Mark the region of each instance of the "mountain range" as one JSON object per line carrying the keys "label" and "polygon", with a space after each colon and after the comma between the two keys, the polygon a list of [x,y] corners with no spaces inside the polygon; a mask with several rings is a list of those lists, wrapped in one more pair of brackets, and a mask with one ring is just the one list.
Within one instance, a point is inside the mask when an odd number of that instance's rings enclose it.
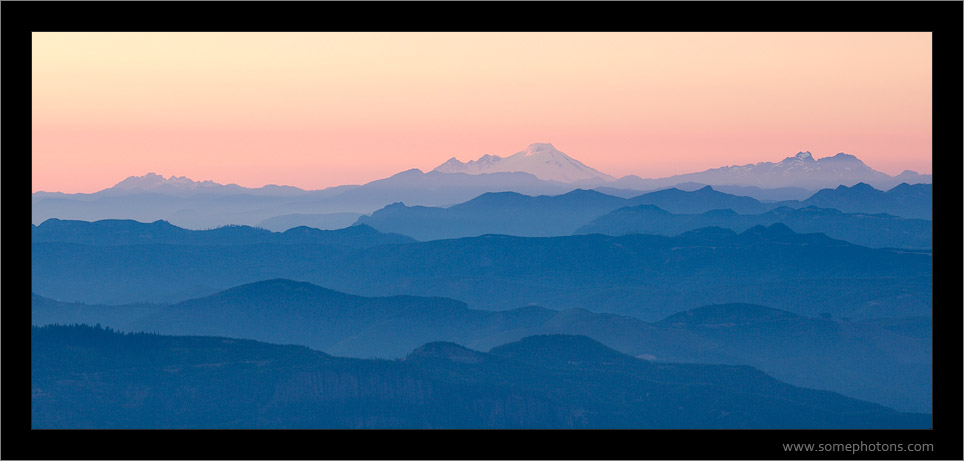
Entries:
{"label": "mountain range", "polygon": [[685,232],[707,227],[719,227],[741,232],[758,225],[783,224],[796,232],[805,233],[823,233],[833,238],[868,247],[881,248],[930,249],[932,245],[932,222],[928,220],[901,218],[886,214],[844,213],[838,210],[811,206],[797,209],[782,206],[760,214],[739,214],[731,210],[714,210],[699,214],[673,214],[653,205],[640,205],[633,207],[624,207],[597,218],[576,230],[575,234],[599,233],[609,235],[622,235],[634,233],[665,235],[678,235]]}
{"label": "mountain range", "polygon": [[190,230],[181,228],[164,221],[146,223],[130,220],[103,220],[94,222],[50,219],[32,228],[32,242],[63,242],[93,245],[114,245],[167,244],[212,246],[270,244],[305,245],[325,245],[354,248],[363,248],[377,245],[410,243],[416,241],[404,235],[380,232],[366,225],[358,225],[336,230],[323,230],[301,226],[281,232],[272,232],[265,229],[246,226],[228,226],[207,230]]}
{"label": "mountain range", "polygon": [[851,187],[839,186],[833,189],[824,189],[817,192],[805,201],[804,204],[825,208],[833,208],[845,212],[868,213],[886,213],[907,218],[932,219],[933,209],[933,189],[931,184],[910,184],[902,183],[886,191],[876,189],[867,184],[861,183]]}
{"label": "mountain range", "polygon": [[[282,231],[271,223],[273,219],[283,219],[284,224],[292,227],[316,225],[319,219],[326,220],[343,213],[364,214],[398,201],[434,206],[446,206],[468,200],[486,192],[512,190],[527,194],[562,194],[575,188],[567,184],[543,181],[528,173],[497,173],[474,175],[459,173],[448,174],[434,172],[426,173],[413,169],[362,185],[341,186],[312,191],[286,187],[271,186],[255,189],[219,185],[200,187],[184,185],[180,178],[157,185],[156,174],[126,179],[130,186],[122,189],[112,188],[90,194],[69,194],[38,192],[32,195],[32,222],[37,225],[50,218],[93,221],[108,219],[130,219],[146,222],[161,220],[189,229],[207,229],[227,225],[265,225]],[[144,187],[135,186],[144,179]]]}
{"label": "mountain range", "polygon": [[931,414],[900,413],[879,405],[782,383],[750,367],[686,364],[657,364],[622,354],[585,337],[556,335],[530,337],[483,352],[444,342],[431,342],[414,350],[402,360],[390,361],[339,358],[298,346],[281,346],[231,338],[126,334],[86,326],[34,328],[31,333],[31,428],[596,428],[931,428]]}
{"label": "mountain range", "polygon": [[890,189],[902,183],[932,183],[932,176],[907,170],[896,176],[891,176],[873,169],[865,164],[855,156],[843,153],[815,160],[810,152],[800,152],[779,162],[763,162],[752,164],[727,166],[698,172],[678,175],[657,179],[643,179],[635,175],[626,176],[607,185],[611,187],[643,190],[668,187],[682,183],[693,182],[702,184],[767,188],[777,188],[796,187],[813,190],[825,188],[833,188],[839,185],[850,186],[863,182],[880,189]]}
{"label": "mountain range", "polygon": [[799,152],[778,162],[763,162],[752,164],[727,166],[703,171],[655,179],[644,179],[632,174],[618,179],[589,167],[555,148],[552,144],[538,143],[529,145],[526,150],[506,157],[487,154],[476,160],[462,162],[453,157],[433,170],[437,172],[474,174],[498,172],[527,172],[541,179],[580,185],[599,185],[619,189],[655,190],[690,183],[719,186],[765,188],[801,188],[811,190],[835,187],[839,185],[851,186],[861,182],[871,184],[878,188],[889,189],[903,182],[914,184],[931,182],[931,175],[922,175],[908,169],[895,177],[872,169],[855,156],[842,153],[816,160],[810,152]]}
{"label": "mountain range", "polygon": [[276,216],[262,220],[257,226],[275,232],[282,232],[297,227],[306,227],[315,228],[323,230],[333,230],[342,229],[350,226],[357,221],[359,217],[364,215],[361,213],[346,212],[342,213],[298,213]]}
{"label": "mountain range", "polygon": [[568,235],[589,221],[609,211],[626,205],[627,200],[590,190],[578,189],[562,195],[533,197],[512,192],[486,193],[468,201],[445,208],[417,206],[409,207],[402,203],[395,203],[376,211],[371,216],[360,216],[355,225],[368,225],[386,232],[397,232],[422,240],[498,234],[535,237]]}
{"label": "mountain range", "polygon": [[37,428],[861,428],[930,428],[933,405],[933,190],[929,176],[907,171],[893,178],[844,153],[816,160],[808,151],[774,162],[729,166],[666,178],[612,177],[542,142],[509,156],[489,155],[465,163],[454,157],[427,173],[414,168],[370,183],[310,190],[274,185],[255,188],[153,174],[133,176],[94,194],[34,193],[32,198],[31,287],[32,427]]}
{"label": "mountain range", "polygon": [[578,188],[595,187],[608,194],[620,196],[637,195],[644,192],[697,183],[722,187],[729,191],[771,200],[802,197],[807,191],[866,183],[880,189],[890,189],[903,182],[910,184],[930,183],[930,176],[907,172],[894,177],[873,170],[854,156],[843,154],[816,160],[808,153],[801,153],[777,163],[768,162],[739,166],[732,166],[658,179],[642,179],[634,175],[616,179],[598,171],[546,144],[532,144],[524,150],[506,157],[490,155],[465,163],[453,158],[428,173],[413,169],[362,185],[345,185],[310,191],[288,186],[267,185],[261,188],[247,188],[232,184],[224,185],[209,181],[194,181],[185,177],[164,177],[153,173],[130,177],[107,189],[92,194],[66,194],[55,192],[34,192],[32,199],[32,220],[35,225],[51,218],[94,221],[105,219],[165,220],[185,228],[204,229],[231,224],[260,225],[279,231],[298,226],[331,228],[344,222],[346,214],[366,214],[400,201],[410,206],[448,206],[466,201],[488,192],[513,192],[529,195],[560,195]]}
{"label": "mountain range", "polygon": [[719,228],[703,228],[672,237],[637,234],[610,237],[598,234],[541,238],[494,235],[425,242],[382,244],[361,248],[315,243],[261,243],[246,245],[201,245],[194,241],[188,243],[93,245],[102,238],[88,237],[87,243],[36,240],[31,247],[33,291],[59,300],[114,304],[137,302],[174,302],[210,294],[241,284],[276,278],[307,281],[349,293],[384,296],[389,295],[445,296],[463,301],[476,308],[509,309],[533,303],[555,309],[577,308],[630,315],[652,321],[674,312],[703,305],[737,302],[759,304],[806,315],[828,312],[835,316],[867,318],[930,316],[933,256],[925,251],[873,249],[830,238],[823,234],[799,234],[780,223],[767,226],[756,226],[739,233]]}
{"label": "mountain range", "polygon": [[[860,186],[821,191],[819,203],[844,202],[854,213],[842,213],[834,209],[814,207],[810,201],[798,202],[763,203],[751,198],[722,193],[709,186],[693,191],[683,191],[675,188],[642,194],[631,198],[621,198],[590,190],[579,189],[562,195],[533,197],[511,192],[487,193],[466,202],[445,208],[392,204],[367,216],[359,216],[355,225],[368,225],[385,232],[401,233],[422,241],[496,234],[541,237],[594,233],[617,235],[632,233],[674,235],[704,227],[716,226],[741,232],[755,225],[782,223],[799,232],[818,232],[865,246],[922,249],[930,248],[932,230],[930,221],[868,212],[883,209],[900,212],[916,210],[930,198],[930,185],[894,189],[890,192],[863,193]],[[901,190],[924,193],[907,194]]]}
{"label": "mountain range", "polygon": [[139,305],[109,306],[59,302],[34,295],[32,303],[33,325],[85,323],[131,332],[145,331],[163,334],[218,336],[250,339],[279,344],[298,344],[338,356],[397,359],[426,342],[451,341],[470,348],[484,350],[533,335],[552,334],[584,335],[621,352],[654,361],[750,365],[790,384],[832,391],[906,411],[930,411],[930,329],[927,318],[891,319],[886,327],[871,321],[839,320],[803,316],[762,306],[743,304],[706,306],[672,315],[652,324],[632,317],[573,309],[559,311],[533,306],[497,311],[470,309],[464,303],[446,298],[402,296],[386,297],[353,296],[307,283],[288,280],[269,280],[236,287],[208,296],[171,305]]}

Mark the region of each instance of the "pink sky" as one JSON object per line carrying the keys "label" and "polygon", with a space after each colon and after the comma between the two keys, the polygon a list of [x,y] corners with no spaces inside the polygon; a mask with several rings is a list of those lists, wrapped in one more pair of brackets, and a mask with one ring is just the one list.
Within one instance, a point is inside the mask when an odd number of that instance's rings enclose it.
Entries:
{"label": "pink sky", "polygon": [[908,169],[931,174],[931,35],[927,33],[33,33],[33,190],[94,193],[128,177],[153,172],[253,187],[279,183],[313,190],[343,184],[360,184],[415,167],[427,171],[453,156],[465,161],[487,154],[507,156],[535,142],[547,142],[594,168],[615,176],[661,177],[727,165],[775,161],[808,149],[817,159],[843,152],[856,155],[871,167],[892,175]]}

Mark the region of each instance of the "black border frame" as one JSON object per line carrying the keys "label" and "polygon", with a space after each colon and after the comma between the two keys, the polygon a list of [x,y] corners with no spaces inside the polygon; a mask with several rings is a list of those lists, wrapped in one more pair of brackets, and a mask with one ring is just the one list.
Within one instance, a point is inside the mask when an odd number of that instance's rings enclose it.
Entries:
{"label": "black border frame", "polygon": [[[29,213],[28,182],[20,172],[27,164],[25,153],[30,145],[31,31],[628,31],[900,31],[933,32],[933,142],[936,200],[946,213],[935,212],[935,241],[942,250],[934,255],[939,262],[949,259],[950,225],[948,196],[957,197],[947,167],[962,159],[962,21],[964,4],[955,2],[358,2],[4,2],[2,19],[3,103],[7,173],[6,215],[23,219]],[[558,431],[393,430],[279,431],[182,430],[174,431],[106,430],[30,430],[30,404],[25,370],[29,370],[27,291],[17,285],[7,291],[2,356],[3,369],[8,372],[3,389],[2,439],[3,459],[492,459],[960,459],[964,457],[959,397],[963,388],[961,341],[962,311],[950,295],[949,275],[935,276],[934,330],[934,428],[930,430],[592,430]],[[792,453],[783,451],[783,443],[932,443],[933,452]],[[26,259],[10,244],[30,238],[23,223],[8,238],[6,282],[27,276],[10,261]]]}

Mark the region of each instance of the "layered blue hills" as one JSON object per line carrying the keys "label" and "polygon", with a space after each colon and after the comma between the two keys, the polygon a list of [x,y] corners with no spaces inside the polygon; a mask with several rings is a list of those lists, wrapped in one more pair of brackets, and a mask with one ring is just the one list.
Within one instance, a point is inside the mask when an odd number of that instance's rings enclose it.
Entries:
{"label": "layered blue hills", "polygon": [[[175,216],[204,230],[188,230],[165,220],[47,220],[32,227],[31,249],[33,425],[40,428],[927,428],[932,410],[933,267],[931,184],[900,185],[884,192],[862,183],[821,190],[802,200],[773,200],[801,196],[801,190],[752,190],[758,198],[739,195],[740,187],[686,185],[646,193],[614,189],[584,190],[521,173],[475,174],[410,171],[364,185],[310,191],[272,186],[256,190],[171,178],[152,190],[138,177],[98,194],[34,194],[35,217],[62,209],[102,216]],[[346,225],[357,216],[354,225],[329,231],[295,224]],[[243,225],[214,225],[223,222],[270,223],[275,231]]]}
{"label": "layered blue hills", "polygon": [[593,190],[578,189],[565,194],[553,196],[529,196],[513,192],[486,193],[466,202],[447,207],[407,206],[403,203],[395,203],[376,211],[370,216],[360,216],[355,224],[365,224],[385,232],[396,232],[421,240],[428,240],[498,234],[538,237],[569,235],[594,219],[619,208],[643,204],[656,206],[674,213],[705,212],[718,209],[732,209],[742,213],[761,213],[771,207],[751,198],[722,193],[707,186],[695,191],[684,191],[674,188],[641,194],[631,198],[617,197]]}
{"label": "layered blue hills", "polygon": [[306,281],[348,293],[382,296],[391,295],[441,296],[461,300],[476,308],[509,309],[534,303],[553,309],[579,308],[630,315],[652,321],[683,309],[718,303],[737,302],[760,304],[805,315],[826,312],[839,317],[872,318],[930,316],[932,256],[927,252],[867,248],[818,234],[797,234],[782,224],[754,227],[740,233],[718,228],[703,228],[672,237],[637,234],[619,236],[589,235],[543,238],[527,238],[501,235],[353,248],[342,245],[271,243],[244,245],[149,244],[109,245],[34,241],[31,248],[33,292],[54,299],[95,303],[175,302],[210,294],[241,284],[276,278]]}
{"label": "layered blue hills", "polygon": [[[644,179],[631,175],[616,180],[546,145],[533,144],[512,168],[485,168],[479,162],[491,165],[500,157],[488,155],[474,163],[478,170],[454,159],[429,172],[411,169],[361,185],[342,185],[319,190],[303,190],[296,187],[270,185],[258,189],[173,176],[168,178],[152,173],[142,176],[132,176],[107,189],[92,193],[68,194],[57,192],[35,192],[32,198],[32,223],[37,224],[51,218],[87,220],[132,219],[148,222],[163,220],[191,229],[204,229],[232,224],[260,225],[279,231],[304,225],[326,228],[343,227],[351,215],[367,214],[396,202],[427,207],[445,207],[464,202],[485,193],[509,191],[529,195],[563,195],[577,187],[594,187],[607,194],[630,198],[648,191],[669,190],[648,198],[664,202],[643,201],[624,205],[654,204],[673,213],[696,214],[713,209],[702,207],[701,202],[747,214],[756,214],[766,211],[744,197],[734,200],[703,191],[699,200],[680,202],[672,188],[687,190],[709,184],[718,193],[724,192],[764,200],[802,200],[819,188],[870,184],[881,189],[919,188],[923,194],[930,195],[929,184],[932,176],[906,171],[893,177],[874,170],[853,156],[842,153],[817,160],[808,152],[801,152],[782,161],[725,167],[660,179]],[[840,208],[818,201],[804,204],[850,212],[873,213],[882,212],[902,217],[929,219],[930,201],[917,201],[920,206],[905,200],[918,192],[899,191],[884,200],[894,203],[882,204],[879,197],[855,197],[861,193],[846,193],[850,197],[840,202]]]}
{"label": "layered blue hills", "polygon": [[653,205],[641,205],[633,207],[624,207],[597,218],[576,230],[576,234],[602,233],[608,235],[621,235],[633,233],[668,235],[675,235],[705,227],[719,227],[741,232],[755,226],[780,223],[797,232],[806,233],[823,233],[833,238],[864,246],[881,248],[930,249],[932,245],[932,221],[921,219],[906,219],[887,214],[846,213],[833,209],[812,206],[796,209],[784,206],[759,214],[740,214],[730,209],[709,211],[699,214],[672,214]]}
{"label": "layered blue hills", "polygon": [[397,232],[421,240],[429,240],[491,234],[503,234],[534,237],[568,235],[593,218],[624,205],[626,200],[594,191],[579,189],[565,194],[554,196],[529,196],[511,192],[487,193],[468,201],[447,208],[418,206],[408,207],[401,203],[392,204],[375,212],[370,216],[359,217],[355,224],[368,225],[385,232]]}
{"label": "layered blue hills", "polygon": [[[632,233],[672,235],[708,226],[717,226],[741,232],[753,226],[783,223],[798,232],[822,232],[834,237],[864,246],[915,249],[930,249],[932,226],[929,212],[923,213],[923,207],[930,208],[930,184],[911,186],[903,184],[885,193],[861,184],[853,187],[823,190],[806,201],[761,202],[753,198],[720,192],[709,186],[689,191],[673,188],[623,198],[592,190],[577,190],[557,196],[528,196],[513,192],[486,193],[466,202],[448,207],[409,206],[398,202],[357,219],[356,225],[368,225],[381,231],[400,233],[422,241],[496,234],[536,237],[544,237],[594,233],[617,235]],[[851,196],[868,188],[873,192],[856,197]],[[928,219],[910,219],[905,215],[922,216]]]}
{"label": "layered blue hills", "polygon": [[930,175],[880,173],[848,153],[817,159],[807,151],[774,162],[727,166],[665,178],[611,177],[541,142],[506,158],[489,154],[465,163],[454,157],[428,173],[414,168],[364,184],[313,190],[273,185],[257,188],[157,175],[133,176],[95,194],[32,193],[31,276],[31,424],[34,429],[925,429],[933,428],[933,195]]}
{"label": "layered blue hills", "polygon": [[612,428],[931,428],[931,415],[905,413],[824,391],[815,391],[784,384],[750,367],[686,364],[655,364],[618,353],[584,337],[555,335],[525,339],[483,352],[440,341],[420,346],[402,360],[390,361],[339,358],[299,346],[283,346],[229,338],[118,333],[88,326],[55,326],[33,329],[31,336],[32,384],[31,413],[34,428]]}
{"label": "layered blue hills", "polygon": [[733,195],[717,191],[709,185],[694,191],[685,191],[675,188],[666,189],[648,193],[629,199],[630,205],[654,205],[669,212],[683,214],[700,213],[720,209],[729,209],[742,214],[762,213],[769,208],[766,204],[750,197]]}
{"label": "layered blue hills", "polygon": [[933,199],[933,189],[932,184],[912,184],[902,183],[886,191],[882,191],[864,183],[859,183],[851,187],[842,186],[832,189],[822,189],[801,203],[822,208],[833,208],[844,212],[861,213],[885,213],[906,218],[927,219],[932,219]]}
{"label": "layered blue hills", "polygon": [[289,229],[283,232],[272,232],[265,229],[248,226],[224,226],[207,230],[189,230],[175,226],[166,221],[156,221],[152,223],[144,223],[132,220],[104,220],[92,222],[71,220],[50,219],[32,228],[32,242],[62,242],[95,245],[118,245],[163,244],[225,246],[264,244],[307,244],[341,246],[357,248],[386,244],[410,243],[415,240],[403,235],[380,232],[368,226],[361,225],[335,230],[321,230],[302,226]]}
{"label": "layered blue hills", "polygon": [[62,303],[34,295],[31,314],[35,325],[84,323],[104,325],[122,331],[243,338],[279,344],[298,344],[335,355],[362,358],[400,358],[421,345],[433,341],[454,342],[469,348],[484,350],[533,335],[556,334],[584,335],[625,354],[654,361],[750,365],[791,384],[832,391],[908,411],[930,411],[930,329],[918,319],[890,319],[883,323],[803,316],[763,306],[744,304],[712,305],[679,312],[653,323],[622,315],[590,312],[584,309],[553,310],[531,305],[498,312],[472,309],[462,302],[445,298],[404,296],[370,297],[350,295],[303,282],[279,279],[243,285],[209,296],[170,305],[136,305],[114,306]]}

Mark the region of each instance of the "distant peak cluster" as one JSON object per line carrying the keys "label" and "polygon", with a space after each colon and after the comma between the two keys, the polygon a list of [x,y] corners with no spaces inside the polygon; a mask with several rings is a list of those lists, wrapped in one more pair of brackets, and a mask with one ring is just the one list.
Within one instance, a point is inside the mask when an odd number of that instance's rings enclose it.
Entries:
{"label": "distant peak cluster", "polygon": [[[667,177],[646,179],[633,175],[617,178],[590,167],[578,160],[560,151],[552,143],[532,143],[523,150],[507,156],[485,154],[477,159],[464,162],[453,156],[429,173],[484,175],[503,173],[521,173],[557,186],[568,185],[576,187],[608,187],[643,191],[669,187],[685,183],[694,183],[721,186],[776,188],[794,187],[815,190],[864,182],[884,191],[902,183],[931,183],[931,175],[905,170],[897,176],[889,176],[868,166],[854,155],[843,153],[816,159],[810,151],[801,151],[778,162],[763,162],[741,165],[734,165]],[[210,190],[221,187],[229,187],[239,190],[250,190],[234,184],[222,185],[211,180],[195,181],[186,177],[171,176],[167,178],[154,172],[150,172],[142,176],[130,176],[113,187],[118,190],[157,190],[161,189],[185,191]],[[399,173],[420,177],[425,174],[418,168]],[[301,190],[290,186],[271,186],[294,191]]]}

